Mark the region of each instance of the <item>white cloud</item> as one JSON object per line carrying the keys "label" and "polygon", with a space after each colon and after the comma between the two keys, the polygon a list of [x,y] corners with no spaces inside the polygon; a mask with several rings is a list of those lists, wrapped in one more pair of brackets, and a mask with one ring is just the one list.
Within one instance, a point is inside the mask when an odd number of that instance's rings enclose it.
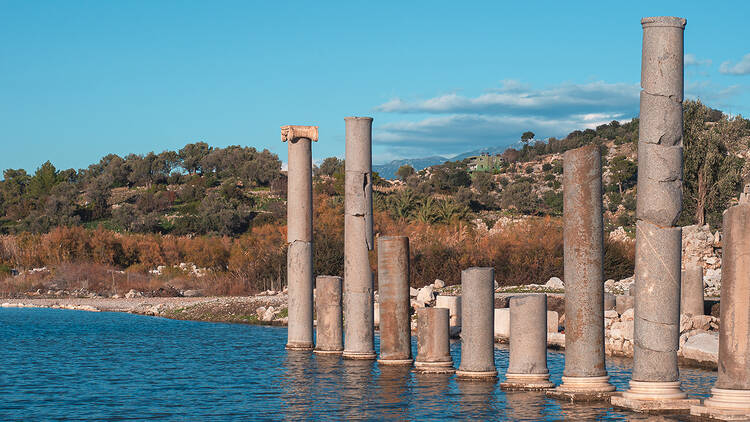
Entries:
{"label": "white cloud", "polygon": [[[517,142],[524,131],[531,130],[541,139],[552,136],[563,137],[573,130],[591,128],[616,120],[627,119],[637,116],[640,89],[637,84],[594,82],[583,84],[566,83],[543,89],[536,89],[517,81],[502,81],[501,86],[472,97],[453,93],[445,94],[426,99],[406,100],[395,98],[377,107],[377,111],[402,115],[402,120],[381,124],[374,128],[374,149],[384,156],[414,157],[438,154],[446,155],[464,152],[482,147],[508,146]],[[415,113],[423,114],[418,118],[413,118]]]}
{"label": "white cloud", "polygon": [[609,112],[631,107],[638,102],[639,88],[637,84],[595,82],[584,84],[565,83],[555,87],[539,90],[534,90],[516,81],[504,81],[501,88],[489,91],[475,97],[468,97],[452,93],[422,100],[406,101],[400,98],[393,99],[377,107],[377,111],[392,113],[430,113],[435,114],[458,113],[505,114],[522,114],[555,117],[559,117],[575,113],[587,113],[595,110]]}
{"label": "white cloud", "polygon": [[722,74],[741,75],[745,75],[750,74],[750,54],[746,54],[740,61],[736,63],[732,63],[731,61],[726,61],[721,64],[719,70]]}
{"label": "white cloud", "polygon": [[708,59],[701,59],[697,58],[694,54],[690,53],[684,55],[684,64],[687,66],[709,66],[712,64],[712,60]]}

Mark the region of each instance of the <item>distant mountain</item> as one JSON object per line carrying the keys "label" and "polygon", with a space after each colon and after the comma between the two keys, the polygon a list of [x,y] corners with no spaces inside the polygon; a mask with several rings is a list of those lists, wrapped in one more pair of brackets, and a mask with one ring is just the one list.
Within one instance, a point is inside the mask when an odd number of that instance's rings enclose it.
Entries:
{"label": "distant mountain", "polygon": [[397,179],[396,173],[399,167],[406,165],[411,165],[414,169],[418,171],[431,166],[441,164],[449,160],[445,157],[439,156],[430,156],[432,157],[404,159],[394,160],[388,163],[379,165],[373,165],[373,171],[378,172],[381,177],[387,179]]}
{"label": "distant mountain", "polygon": [[417,158],[394,160],[389,163],[373,166],[373,170],[379,173],[380,177],[387,179],[397,179],[396,172],[401,165],[411,165],[414,169],[418,171],[431,166],[442,164],[448,161],[460,161],[466,158],[479,155],[483,153],[494,154],[498,154],[504,152],[509,146],[498,146],[494,147],[488,147],[466,152],[451,158],[440,156],[433,156],[422,158]]}

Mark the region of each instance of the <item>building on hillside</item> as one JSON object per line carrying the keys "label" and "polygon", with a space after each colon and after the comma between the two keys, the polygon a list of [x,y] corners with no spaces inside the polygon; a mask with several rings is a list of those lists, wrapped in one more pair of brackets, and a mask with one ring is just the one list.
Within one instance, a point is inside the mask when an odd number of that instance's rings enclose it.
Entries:
{"label": "building on hillside", "polygon": [[487,153],[484,153],[478,156],[469,157],[469,171],[474,172],[491,172],[495,170],[500,170],[505,162],[505,159],[499,154],[495,155],[491,155]]}

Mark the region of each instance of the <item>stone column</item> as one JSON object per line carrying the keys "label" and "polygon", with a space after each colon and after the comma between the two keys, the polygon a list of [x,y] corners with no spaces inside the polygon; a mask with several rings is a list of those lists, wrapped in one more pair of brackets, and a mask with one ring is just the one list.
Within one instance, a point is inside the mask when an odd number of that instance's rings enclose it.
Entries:
{"label": "stone column", "polygon": [[417,355],[415,363],[415,371],[423,373],[451,373],[455,372],[450,351],[449,328],[449,310],[445,308],[421,308],[417,310]]}
{"label": "stone column", "polygon": [[494,358],[494,269],[490,267],[485,268],[473,267],[462,271],[461,279],[462,283],[462,299],[461,320],[462,324],[461,339],[461,359],[459,368],[456,374],[459,378],[488,379],[494,379],[497,375]]}
{"label": "stone column", "polygon": [[411,339],[410,299],[409,292],[410,285],[409,248],[409,239],[405,236],[383,236],[378,238],[378,278],[380,322],[380,358],[377,363],[388,365],[408,365],[412,364]]}
{"label": "stone column", "polygon": [[547,303],[545,294],[531,294],[527,295],[515,296],[510,299],[510,315],[509,364],[506,375],[506,381],[500,385],[503,390],[542,390],[554,387],[554,384],[549,381],[549,372],[547,366]]}
{"label": "stone column", "polygon": [[692,414],[716,419],[733,420],[750,420],[750,338],[750,204],[746,203],[729,208],[725,213],[723,219],[723,258],[720,315],[718,370],[717,380],[711,391],[712,396],[704,402],[703,406],[694,406],[691,410]]}
{"label": "stone column", "polygon": [[681,313],[694,316],[699,315],[704,315],[704,297],[703,274],[703,267],[699,262],[695,261],[686,262],[681,283]]}
{"label": "stone column", "polygon": [[369,251],[373,249],[371,141],[372,117],[346,117],[345,122],[345,226],[344,297],[345,331],[345,345],[343,357],[350,359],[375,359],[374,339],[373,276],[369,260]]}
{"label": "stone column", "polygon": [[604,394],[615,390],[614,385],[610,384],[605,365],[604,327],[603,232],[601,154],[596,144],[565,152],[563,156],[563,175],[564,213],[563,220],[565,299],[565,367],[561,385],[548,395],[558,396],[570,400],[588,400],[608,399],[609,394]]}
{"label": "stone column", "polygon": [[313,353],[320,354],[333,354],[340,355],[343,350],[342,294],[342,278],[334,276],[318,276],[316,279],[316,295],[315,299],[316,305],[317,322],[316,339],[316,347]]}
{"label": "stone column", "polygon": [[318,140],[318,126],[282,126],[281,131],[281,140],[288,143],[287,238],[288,246],[287,269],[288,293],[288,340],[286,348],[290,350],[313,350],[313,294],[312,207],[312,166],[311,143]]}
{"label": "stone column", "polygon": [[638,181],[635,264],[634,350],[633,372],[629,390],[620,397],[613,397],[612,405],[640,410],[685,410],[691,405],[680,388],[677,355],[679,343],[681,256],[681,228],[675,226],[682,208],[683,62],[683,38],[685,19],[674,17],[650,17],[642,19],[643,37],[638,154]]}

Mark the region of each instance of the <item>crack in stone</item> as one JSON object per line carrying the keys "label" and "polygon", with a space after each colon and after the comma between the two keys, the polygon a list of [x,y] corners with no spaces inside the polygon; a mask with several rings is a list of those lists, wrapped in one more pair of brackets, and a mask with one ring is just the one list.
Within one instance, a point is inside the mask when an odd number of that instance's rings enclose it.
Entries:
{"label": "crack in stone", "polygon": [[633,318],[641,319],[640,320],[654,324],[657,324],[669,327],[670,326],[677,326],[677,324],[671,323],[666,323],[654,321],[647,319],[642,316],[637,316]]}
{"label": "crack in stone", "polygon": [[644,93],[651,96],[657,97],[661,97],[666,98],[680,104],[684,101],[681,100],[676,100],[677,96],[673,95],[668,95],[653,93],[648,91],[644,88],[642,86],[642,93]]}
{"label": "crack in stone", "polygon": [[[656,256],[663,267],[664,271],[667,275],[671,275],[666,264],[662,258],[661,260],[661,254],[659,254],[656,248],[650,241],[650,236],[643,236],[646,244],[652,252],[652,256]],[[677,285],[679,288],[679,282],[672,277],[670,277],[673,284]],[[658,225],[646,220],[640,220],[654,225],[655,226],[659,227]],[[671,226],[667,228],[672,228]]]}

